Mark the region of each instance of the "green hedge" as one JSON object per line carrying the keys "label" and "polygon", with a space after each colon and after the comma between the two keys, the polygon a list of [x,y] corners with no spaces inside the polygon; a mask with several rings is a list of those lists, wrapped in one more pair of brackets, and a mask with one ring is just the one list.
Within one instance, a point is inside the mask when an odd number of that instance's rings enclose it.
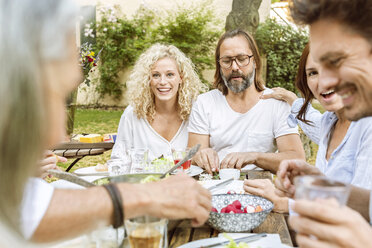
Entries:
{"label": "green hedge", "polygon": [[261,53],[266,55],[267,61],[267,74],[266,83],[268,87],[282,87],[295,92],[294,82],[298,68],[298,63],[304,47],[308,41],[308,35],[306,31],[302,30],[297,30],[290,26],[283,24],[277,23],[275,19],[269,19],[264,23],[259,25],[255,35],[256,41]]}

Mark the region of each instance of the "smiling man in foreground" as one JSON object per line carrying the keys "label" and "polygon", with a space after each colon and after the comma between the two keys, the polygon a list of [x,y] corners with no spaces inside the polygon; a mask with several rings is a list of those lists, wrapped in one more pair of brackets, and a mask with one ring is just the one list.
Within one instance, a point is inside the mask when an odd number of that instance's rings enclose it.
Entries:
{"label": "smiling man in foreground", "polygon": [[[292,16],[297,22],[310,25],[310,52],[313,58],[319,65],[319,85],[326,89],[333,90],[342,97],[344,106],[345,116],[349,119],[354,121],[366,116],[372,116],[372,30],[371,26],[372,20],[372,0],[329,0],[325,1],[293,0],[291,6]],[[372,235],[372,229],[360,214],[369,219],[371,215],[370,192],[353,186],[348,204],[358,211],[358,213],[346,207],[340,207],[329,204],[302,200],[295,203],[293,208],[299,215],[290,218],[290,224],[297,232],[297,241],[300,247],[372,247],[370,239]],[[278,183],[281,188],[293,192],[294,188],[291,181],[296,175],[317,174],[317,172],[301,161],[284,161],[280,166],[278,173]]]}

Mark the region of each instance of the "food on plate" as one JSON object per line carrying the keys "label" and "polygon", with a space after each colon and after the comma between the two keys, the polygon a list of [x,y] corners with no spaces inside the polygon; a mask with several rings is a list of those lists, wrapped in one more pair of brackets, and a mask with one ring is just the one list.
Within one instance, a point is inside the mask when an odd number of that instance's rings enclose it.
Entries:
{"label": "food on plate", "polygon": [[263,211],[262,207],[259,205],[256,206],[256,207],[252,205],[248,205],[244,207],[239,200],[235,200],[234,202],[221,209],[220,212],[215,208],[212,208],[211,212],[221,213],[255,213]]}
{"label": "food on plate", "polygon": [[203,181],[212,180],[212,176],[211,175],[206,173],[203,173],[199,175],[199,182]]}
{"label": "food on plate", "polygon": [[145,183],[154,182],[161,180],[159,178],[159,176],[150,175],[146,177],[139,182],[143,184]]}
{"label": "food on plate", "polygon": [[236,242],[229,236],[225,233],[222,235],[231,242],[230,243],[226,245],[225,244],[225,248],[250,248],[250,247],[247,243],[243,242],[238,243],[240,244],[236,244]]}
{"label": "food on plate", "polygon": [[[143,184],[144,183],[155,182],[161,180],[160,177],[160,175],[150,175],[146,177],[139,182]],[[169,177],[169,175],[168,173],[165,177],[165,178]]]}
{"label": "food on plate", "polygon": [[106,163],[105,164],[101,164],[99,163],[95,166],[95,170],[99,172],[104,172],[108,171],[108,167]]}
{"label": "food on plate", "polygon": [[109,184],[110,182],[108,178],[102,178],[97,180],[94,182],[97,186],[106,185],[104,184]]}
{"label": "food on plate", "polygon": [[170,169],[174,164],[173,159],[165,157],[161,156],[163,157],[155,158],[151,163],[151,167],[148,167],[149,170],[151,170],[151,172],[157,172],[162,173]]}

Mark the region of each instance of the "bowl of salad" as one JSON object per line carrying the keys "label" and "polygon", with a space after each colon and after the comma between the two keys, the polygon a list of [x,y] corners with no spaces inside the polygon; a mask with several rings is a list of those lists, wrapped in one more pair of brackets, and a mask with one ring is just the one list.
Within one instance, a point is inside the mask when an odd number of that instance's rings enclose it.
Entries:
{"label": "bowl of salad", "polygon": [[207,223],[212,227],[221,232],[247,232],[259,226],[265,220],[267,216],[272,210],[274,206],[273,203],[265,198],[248,194],[220,194],[216,195],[212,195],[212,205],[213,207]]}

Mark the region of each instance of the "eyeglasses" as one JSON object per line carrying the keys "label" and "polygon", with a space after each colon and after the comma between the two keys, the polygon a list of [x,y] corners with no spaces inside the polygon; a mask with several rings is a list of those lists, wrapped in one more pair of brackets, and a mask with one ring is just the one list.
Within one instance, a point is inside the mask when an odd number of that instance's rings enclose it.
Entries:
{"label": "eyeglasses", "polygon": [[243,67],[248,65],[250,63],[250,59],[254,56],[252,55],[238,55],[236,56],[231,57],[227,56],[225,57],[221,57],[218,61],[221,67],[225,69],[229,69],[232,65],[233,61],[235,61],[239,67]]}

